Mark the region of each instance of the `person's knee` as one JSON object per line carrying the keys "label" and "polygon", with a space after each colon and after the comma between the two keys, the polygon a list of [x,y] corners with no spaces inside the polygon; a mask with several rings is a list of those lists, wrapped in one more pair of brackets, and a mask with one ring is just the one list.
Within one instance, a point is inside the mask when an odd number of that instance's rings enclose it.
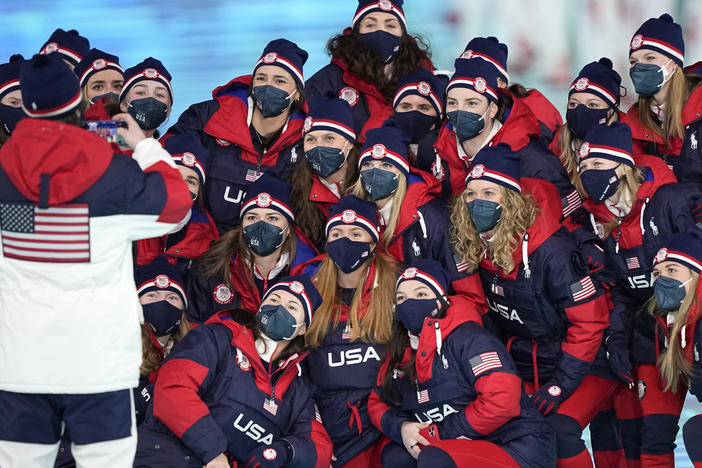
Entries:
{"label": "person's knee", "polygon": [[551,425],[556,436],[558,456],[560,458],[568,458],[573,457],[581,453],[585,449],[585,445],[582,439],[582,430],[578,422],[572,417],[562,414],[555,414],[545,418]]}
{"label": "person's knee", "polygon": [[382,449],[381,458],[383,467],[391,468],[398,467],[410,467],[414,466],[416,462],[412,455],[407,451],[405,447],[394,442],[390,442]]}
{"label": "person's knee", "polygon": [[689,419],[683,426],[683,439],[688,455],[693,462],[698,462],[702,461],[702,415],[698,415]]}
{"label": "person's knee", "polygon": [[654,414],[643,417],[642,445],[641,449],[642,453],[657,455],[658,454],[663,454],[674,451],[675,446],[674,442],[679,428],[678,424],[680,418],[676,415],[662,414]]}
{"label": "person's knee", "polygon": [[417,468],[458,468],[452,457],[445,451],[435,447],[429,446],[422,449],[417,460]]}

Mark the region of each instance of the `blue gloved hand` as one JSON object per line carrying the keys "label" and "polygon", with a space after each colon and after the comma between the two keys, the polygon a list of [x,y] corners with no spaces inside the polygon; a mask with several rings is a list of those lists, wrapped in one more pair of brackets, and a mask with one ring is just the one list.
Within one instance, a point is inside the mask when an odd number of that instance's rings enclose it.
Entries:
{"label": "blue gloved hand", "polygon": [[276,441],[269,445],[261,445],[248,454],[248,459],[247,468],[280,468],[289,463],[292,457],[292,450],[289,444],[285,441]]}
{"label": "blue gloved hand", "polygon": [[555,413],[560,405],[566,398],[565,392],[563,390],[558,384],[548,384],[539,388],[531,397],[531,402],[544,417],[550,414]]}
{"label": "blue gloved hand", "polygon": [[606,346],[606,355],[611,368],[618,378],[629,386],[629,388],[633,388],[634,384],[634,379],[632,373],[632,366],[630,358],[630,351],[628,346],[624,339],[618,338],[612,338],[608,337],[605,342]]}

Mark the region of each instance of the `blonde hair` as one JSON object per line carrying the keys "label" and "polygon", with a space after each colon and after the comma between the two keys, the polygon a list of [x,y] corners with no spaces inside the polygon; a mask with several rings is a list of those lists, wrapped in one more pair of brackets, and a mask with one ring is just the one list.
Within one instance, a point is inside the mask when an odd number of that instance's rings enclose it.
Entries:
{"label": "blonde hair", "polygon": [[[692,306],[699,307],[699,303],[696,292],[699,277],[698,273],[691,271],[693,281],[679,309],[675,315],[675,320],[670,335],[668,347],[658,358],[658,365],[661,375],[666,383],[665,391],[677,392],[681,385],[689,382],[692,372],[692,366],[686,357],[680,341],[680,335],[683,327],[687,324]],[[654,294],[647,304],[646,308],[649,314],[654,317],[664,315],[664,311],[660,307]],[[692,342],[688,346],[693,346]]]}
{"label": "blonde hair", "polygon": [[[566,124],[558,133],[557,138],[557,143],[560,150],[560,160],[565,167],[572,183],[582,198],[587,198],[588,196],[582,184],[579,171],[580,156],[579,151],[573,148],[575,146],[579,148],[582,143]],[[608,119],[607,124],[608,125],[615,121],[618,121],[618,112],[616,108],[609,108],[613,111]]]}
{"label": "blonde hair", "polygon": [[[495,228],[493,238],[489,246],[489,251],[493,264],[506,273],[512,272],[515,267],[512,254],[522,241],[526,230],[533,225],[539,209],[530,194],[523,195],[501,186],[502,199],[500,203],[502,210],[500,221]],[[462,260],[468,264],[468,271],[473,271],[478,268],[481,260],[487,249],[480,237],[471,218],[466,205],[464,193],[456,198],[451,209],[451,241],[456,252]]]}
{"label": "blonde hair", "polygon": [[[624,172],[620,179],[619,185],[615,194],[619,200],[624,197],[626,191],[635,204],[635,197],[642,184],[644,179],[644,175],[640,167],[624,165]],[[620,224],[616,217],[614,217],[608,222],[604,226],[604,239]]]}
{"label": "blonde hair", "polygon": [[[391,337],[393,314],[392,308],[395,298],[395,283],[398,265],[394,259],[381,253],[376,250],[373,260],[375,264],[375,276],[369,298],[364,301],[364,294],[366,275],[362,275],[361,283],[356,288],[348,314],[347,321],[351,328],[351,336],[350,341],[360,340],[366,343],[370,342],[383,344],[388,343]],[[319,347],[326,337],[329,331],[339,324],[341,308],[337,279],[339,270],[328,255],[322,262],[318,271],[313,280],[323,300],[322,305],[316,310],[310,325],[305,335],[307,344],[312,347]],[[366,312],[362,319],[359,318],[360,311],[365,308]]]}
{"label": "blonde hair", "polygon": [[659,123],[649,108],[654,104],[653,96],[640,96],[637,103],[638,106],[637,113],[638,118],[645,128],[662,137],[667,144],[674,138],[684,138],[684,125],[682,119],[682,112],[691,92],[691,85],[686,78],[681,68],[676,64],[671,62],[673,69],[668,85],[668,90],[665,101],[665,114],[662,122]]}
{"label": "blonde hair", "polygon": [[[407,178],[401,171],[398,175],[398,187],[391,199],[392,205],[389,220],[384,230],[381,241],[381,245],[385,248],[389,246],[394,236],[401,209],[402,204],[407,193],[408,187]],[[352,194],[366,201],[371,201],[370,197],[366,192],[359,176],[359,178],[352,188]]]}
{"label": "blonde hair", "polygon": [[[151,341],[150,334],[150,327],[147,323],[143,323],[141,329],[142,353],[142,362],[140,368],[140,374],[145,377],[161,366],[162,358],[161,353]],[[176,329],[171,335],[169,341],[173,341],[173,346],[180,342],[191,329],[188,321],[184,312],[183,312],[180,323]]]}

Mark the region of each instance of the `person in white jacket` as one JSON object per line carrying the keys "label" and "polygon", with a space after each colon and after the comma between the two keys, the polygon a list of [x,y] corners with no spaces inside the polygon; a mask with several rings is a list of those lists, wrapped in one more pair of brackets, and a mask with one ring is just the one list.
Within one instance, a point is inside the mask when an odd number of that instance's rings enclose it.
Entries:
{"label": "person in white jacket", "polygon": [[0,465],[4,468],[53,466],[63,430],[71,438],[73,454],[79,467],[131,467],[136,446],[132,392],[138,381],[141,358],[140,325],[142,314],[133,280],[132,241],[163,235],[175,228],[188,214],[192,204],[188,189],[169,154],[152,138],[147,138],[129,114],[115,116],[129,125],[116,131],[134,151],[132,156],[114,153],[109,143],[80,127],[80,89],[75,74],[55,55],[37,55],[20,67],[23,110],[27,115],[0,150],[0,224],[2,240],[0,263]]}

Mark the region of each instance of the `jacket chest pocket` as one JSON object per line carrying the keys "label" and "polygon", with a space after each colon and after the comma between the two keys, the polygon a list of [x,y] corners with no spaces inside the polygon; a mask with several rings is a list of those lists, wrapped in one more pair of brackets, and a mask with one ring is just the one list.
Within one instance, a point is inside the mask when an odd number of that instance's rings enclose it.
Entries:
{"label": "jacket chest pocket", "polygon": [[540,328],[543,324],[544,320],[537,301],[535,287],[531,280],[524,277],[521,270],[515,280],[506,279],[494,274],[481,274],[484,290],[493,321],[502,330],[511,335],[534,337],[538,336]]}
{"label": "jacket chest pocket", "polygon": [[630,249],[621,249],[618,255],[610,255],[607,267],[615,271],[622,285],[626,288],[634,295],[643,298],[650,296],[651,289],[653,285],[652,271],[651,266],[652,254],[642,246],[640,246]]}
{"label": "jacket chest pocket", "polygon": [[460,380],[448,378],[444,378],[439,381],[432,380],[418,385],[416,389],[409,383],[406,390],[403,394],[403,409],[413,412],[418,421],[427,423],[436,422],[441,422],[451,414],[458,413],[465,404],[459,405],[455,403],[459,400],[465,400],[466,404],[476,396],[468,395],[466,389],[462,388]]}

